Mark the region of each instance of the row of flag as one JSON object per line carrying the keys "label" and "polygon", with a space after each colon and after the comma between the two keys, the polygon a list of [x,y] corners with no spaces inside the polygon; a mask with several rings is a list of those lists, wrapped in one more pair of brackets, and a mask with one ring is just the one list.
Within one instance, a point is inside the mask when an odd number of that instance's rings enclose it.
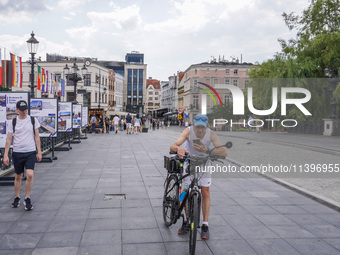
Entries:
{"label": "row of flag", "polygon": [[[61,78],[61,74],[54,74],[45,69],[38,65],[37,76],[37,89],[43,92],[52,94],[64,97],[65,95],[65,80]],[[9,85],[13,87],[18,87],[22,88],[22,58],[14,54],[10,53],[10,64],[9,62],[7,81],[5,81],[6,84],[3,84],[3,73],[4,71],[2,65],[1,47],[0,49],[0,86]]]}
{"label": "row of flag", "polygon": [[[8,77],[8,81],[5,82],[13,87],[17,87],[15,86],[22,88],[22,58],[14,54],[10,53],[10,61],[8,73],[9,73]],[[0,50],[0,86],[3,86],[3,77],[2,73],[3,73],[1,49]]]}
{"label": "row of flag", "polygon": [[37,80],[37,90],[39,90],[43,92],[52,94],[64,97],[65,95],[65,80],[61,78],[61,74],[54,74],[43,68],[38,65]]}

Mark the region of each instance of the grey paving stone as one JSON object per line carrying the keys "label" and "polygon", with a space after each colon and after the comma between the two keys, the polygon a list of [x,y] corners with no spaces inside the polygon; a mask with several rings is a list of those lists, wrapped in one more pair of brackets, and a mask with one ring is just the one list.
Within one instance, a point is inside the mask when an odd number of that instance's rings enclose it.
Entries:
{"label": "grey paving stone", "polygon": [[224,241],[216,240],[211,240],[207,241],[208,246],[213,254],[216,255],[223,255],[227,252],[230,254],[254,255],[258,255],[258,254],[252,247],[248,245],[246,241],[242,240],[231,240],[227,241],[223,240]]}
{"label": "grey paving stone", "polygon": [[157,222],[155,219],[156,218],[152,215],[151,215],[147,217],[130,217],[132,216],[125,217],[123,214],[122,221],[122,229],[145,229],[152,228],[154,229],[158,227]]}
{"label": "grey paving stone", "polygon": [[272,215],[277,213],[273,208],[267,205],[243,205],[242,207],[248,211],[249,213],[257,215],[259,214],[262,215]]}
{"label": "grey paving stone", "polygon": [[11,228],[8,232],[9,233],[20,233],[24,234],[33,233],[40,233],[45,232],[48,227],[50,223],[50,221],[27,221],[23,219],[21,220],[16,222]]}
{"label": "grey paving stone", "polygon": [[122,229],[122,223],[120,219],[117,220],[113,219],[88,219],[85,226],[85,231],[90,231],[107,230],[111,230]]}
{"label": "grey paving stone", "polygon": [[[165,245],[167,253],[169,255],[189,254],[189,244],[186,240],[186,242],[165,242]],[[206,242],[198,240],[197,239],[196,246],[196,254],[212,255],[213,254],[208,246]]]}
{"label": "grey paving stone", "polygon": [[77,219],[66,219],[60,218],[62,219],[54,219],[49,226],[46,232],[80,232],[84,230],[86,219],[81,219],[83,220]]}
{"label": "grey paving stone", "polygon": [[277,235],[271,230],[267,227],[263,225],[264,226],[260,226],[254,225],[256,226],[233,226],[234,229],[245,239],[266,239],[279,238],[279,236]]}
{"label": "grey paving stone", "polygon": [[307,212],[300,207],[295,205],[294,205],[272,205],[272,208],[282,214],[304,214]]}
{"label": "grey paving stone", "polygon": [[0,250],[12,249],[35,248],[40,239],[42,235],[42,233],[30,233],[26,234],[7,234],[3,235],[0,239]]}
{"label": "grey paving stone", "polygon": [[325,238],[322,240],[326,242],[335,248],[339,250],[339,254],[340,252],[340,238]]}
{"label": "grey paving stone", "polygon": [[123,244],[123,254],[128,255],[132,254],[147,255],[151,254],[164,255],[162,254],[166,255],[167,254],[166,249],[164,243],[145,243],[143,244]]}
{"label": "grey paving stone", "polygon": [[310,232],[316,236],[319,237],[325,238],[340,237],[340,228],[334,226],[329,224],[325,224],[323,225],[306,225],[305,228]]}
{"label": "grey paving stone", "polygon": [[105,208],[103,209],[90,209],[90,211],[88,217],[90,219],[98,219],[102,218],[109,219],[114,219],[119,220],[121,217],[122,213],[120,208]]}
{"label": "grey paving stone", "polygon": [[294,214],[284,215],[288,218],[292,220],[298,224],[302,226],[311,225],[324,225],[325,223],[326,222],[319,218],[314,215],[306,213],[307,214]]}
{"label": "grey paving stone", "polygon": [[268,226],[268,228],[269,228],[279,236],[282,238],[315,238],[317,237],[304,228],[296,224],[294,225],[290,225],[284,226],[286,225]]}
{"label": "grey paving stone", "polygon": [[163,242],[159,229],[136,229],[132,230],[124,230],[122,231],[123,235],[123,244],[132,243],[140,243],[159,242]]}
{"label": "grey paving stone", "polygon": [[266,226],[277,225],[285,225],[283,226],[290,225],[296,225],[292,220],[288,218],[283,215],[279,214],[259,214],[255,215],[255,217]]}
{"label": "grey paving stone", "polygon": [[0,234],[4,234],[5,233],[11,229],[15,223],[15,221],[0,221]]}
{"label": "grey paving stone", "polygon": [[67,255],[77,255],[78,247],[60,247],[56,248],[37,248],[33,251],[32,255],[43,255],[47,254],[50,255],[61,255],[59,254]]}
{"label": "grey paving stone", "polygon": [[39,248],[43,248],[64,247],[78,247],[79,245],[82,234],[82,232],[78,231],[80,232],[61,232],[45,233],[42,237],[37,246]]}
{"label": "grey paving stone", "polygon": [[0,255],[31,255],[33,251],[33,249],[29,249],[25,248],[26,249],[21,249],[5,250],[1,250],[0,248]]}
{"label": "grey paving stone", "polygon": [[55,218],[55,219],[64,220],[69,219],[67,220],[72,220],[87,219],[89,213],[89,209],[84,209],[80,210],[76,209],[60,208]]}
{"label": "grey paving stone", "polygon": [[118,255],[122,254],[122,249],[120,244],[111,244],[109,245],[90,246],[83,246],[79,247],[77,255]]}
{"label": "grey paving stone", "polygon": [[294,248],[290,245],[284,240],[280,239],[256,239],[251,240],[247,240],[247,241],[250,245],[258,254],[265,255],[274,255],[272,254],[279,255],[288,255],[286,254],[293,255],[300,255],[300,253]]}
{"label": "grey paving stone", "polygon": [[121,234],[121,230],[107,230],[103,231],[91,231],[83,232],[83,235],[81,241],[80,246],[97,246],[104,245],[104,246],[109,244],[112,245],[121,245],[121,238],[122,240]]}
{"label": "grey paving stone", "polygon": [[122,208],[122,213],[123,217],[148,217],[154,214],[152,208],[148,207],[136,208],[135,206],[134,208],[130,207],[126,207]]}
{"label": "grey paving stone", "polygon": [[285,240],[302,254],[305,255],[322,255],[339,254],[339,250],[336,249],[330,245],[320,239],[287,239]]}
{"label": "grey paving stone", "polygon": [[339,213],[325,214],[321,213],[316,215],[319,219],[320,218],[325,221],[335,226],[340,227],[340,215]]}

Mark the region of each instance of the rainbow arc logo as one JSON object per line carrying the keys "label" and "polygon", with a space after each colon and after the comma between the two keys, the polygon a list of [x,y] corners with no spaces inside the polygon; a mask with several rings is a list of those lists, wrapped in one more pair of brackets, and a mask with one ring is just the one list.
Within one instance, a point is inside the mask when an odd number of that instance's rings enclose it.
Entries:
{"label": "rainbow arc logo", "polygon": [[[223,105],[222,101],[220,97],[216,91],[213,87],[205,83],[201,82],[197,82],[197,83],[207,87],[208,88],[216,95],[219,100],[220,104]],[[198,89],[202,90],[208,94],[213,100],[215,104],[216,106],[217,104],[217,103],[211,92],[206,89],[198,87]]]}

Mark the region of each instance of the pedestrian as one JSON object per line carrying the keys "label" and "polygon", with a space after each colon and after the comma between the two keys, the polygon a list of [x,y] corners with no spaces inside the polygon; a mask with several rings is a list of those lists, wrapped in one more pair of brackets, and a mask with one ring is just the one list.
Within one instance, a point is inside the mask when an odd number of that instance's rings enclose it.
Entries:
{"label": "pedestrian", "polygon": [[153,132],[155,130],[156,126],[156,122],[153,118],[152,123]]}
{"label": "pedestrian", "polygon": [[185,122],[185,126],[186,128],[189,127],[189,124],[187,120]]}
{"label": "pedestrian", "polygon": [[254,120],[252,116],[250,115],[248,120],[249,132],[252,132],[253,120]]}
{"label": "pedestrian", "polygon": [[126,126],[127,134],[131,134],[132,124],[132,118],[130,114],[128,112],[128,115],[126,117]]}
{"label": "pedestrian", "polygon": [[137,114],[134,120],[134,124],[135,130],[136,136],[140,130],[141,122],[141,121],[138,114]]}
{"label": "pedestrian", "polygon": [[124,129],[124,125],[125,121],[123,117],[122,116],[121,123],[121,129],[119,130],[123,131]]}
{"label": "pedestrian", "polygon": [[161,122],[162,129],[164,129],[164,118]]}
{"label": "pedestrian", "polygon": [[91,119],[91,123],[92,133],[95,133],[96,117],[93,115]]}
{"label": "pedestrian", "polygon": [[168,120],[168,128],[170,128],[170,120]]}
{"label": "pedestrian", "polygon": [[100,115],[99,121],[98,125],[99,123],[99,127],[100,133],[103,133],[103,126],[104,124],[102,115]]}
{"label": "pedestrian", "polygon": [[115,131],[116,129],[115,133],[117,134],[119,126],[119,118],[117,114],[113,119],[114,125]]}
{"label": "pedestrian", "polygon": [[109,134],[110,122],[108,117],[105,117],[105,129],[107,134]]}
{"label": "pedestrian", "polygon": [[19,116],[8,122],[8,130],[3,161],[4,165],[9,165],[9,161],[8,152],[13,138],[13,151],[12,155],[15,172],[15,179],[14,183],[15,197],[12,207],[17,208],[20,204],[20,193],[22,177],[26,167],[26,195],[24,200],[25,210],[29,211],[33,209],[33,207],[30,196],[33,184],[34,168],[36,160],[40,162],[42,158],[39,134],[39,129],[40,125],[37,118],[27,115],[28,109],[27,101],[21,100],[16,103],[16,110]]}
{"label": "pedestrian", "polygon": [[260,133],[260,129],[262,122],[261,124],[261,120],[257,120],[256,123],[256,127],[257,133]]}

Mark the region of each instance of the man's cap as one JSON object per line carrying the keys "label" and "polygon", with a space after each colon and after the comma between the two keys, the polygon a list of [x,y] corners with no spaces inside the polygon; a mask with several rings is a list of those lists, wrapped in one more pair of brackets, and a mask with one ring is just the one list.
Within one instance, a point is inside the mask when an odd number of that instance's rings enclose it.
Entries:
{"label": "man's cap", "polygon": [[20,110],[20,111],[24,111],[24,110],[28,109],[28,107],[27,102],[23,100],[19,100],[16,105],[16,108]]}
{"label": "man's cap", "polygon": [[201,114],[197,114],[194,118],[193,122],[194,126],[202,126],[207,127],[208,123],[208,117],[205,115]]}

